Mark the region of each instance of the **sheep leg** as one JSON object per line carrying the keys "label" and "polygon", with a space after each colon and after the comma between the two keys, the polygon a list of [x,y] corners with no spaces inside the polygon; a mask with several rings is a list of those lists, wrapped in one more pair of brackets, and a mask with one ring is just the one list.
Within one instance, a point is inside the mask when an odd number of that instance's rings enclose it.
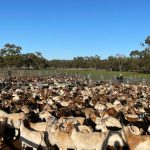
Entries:
{"label": "sheep leg", "polygon": [[47,146],[44,140],[43,140],[41,144],[42,149],[44,150],[48,150]]}
{"label": "sheep leg", "polygon": [[26,147],[24,142],[22,142],[21,146],[21,150],[25,150],[25,146]]}
{"label": "sheep leg", "polygon": [[41,133],[42,140],[40,146],[41,144],[42,149],[44,150],[48,150],[47,143],[44,141],[47,140],[47,139],[44,140],[44,133]]}

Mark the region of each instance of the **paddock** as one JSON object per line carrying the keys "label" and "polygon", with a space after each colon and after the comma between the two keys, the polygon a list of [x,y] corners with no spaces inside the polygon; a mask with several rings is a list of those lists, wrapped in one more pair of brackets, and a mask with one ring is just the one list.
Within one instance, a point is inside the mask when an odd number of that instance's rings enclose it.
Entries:
{"label": "paddock", "polygon": [[[2,117],[0,124],[0,135],[2,139],[1,146],[1,150],[20,150],[22,146],[20,134],[20,128],[15,126],[20,119],[24,122],[25,129],[32,131],[30,124],[35,122],[37,130],[39,130],[38,124],[45,122],[48,128],[50,128],[56,125],[60,127],[60,134],[64,134],[68,136],[69,139],[73,140],[74,146],[78,149],[79,145],[75,142],[77,133],[72,135],[72,127],[75,133],[74,122],[78,117],[81,124],[79,127],[83,125],[91,129],[92,134],[98,134],[97,138],[102,134],[105,136],[99,149],[129,149],[131,146],[127,139],[128,135],[124,136],[123,127],[128,127],[130,132],[128,133],[134,136],[138,136],[138,140],[143,136],[145,140],[149,140],[150,132],[149,134],[150,123],[150,86],[145,81],[138,83],[134,83],[121,82],[106,80],[92,80],[89,76],[85,77],[79,75],[66,75],[62,74],[52,75],[34,75],[26,76],[22,75],[16,76],[13,73],[10,79],[1,75],[0,100],[0,117]],[[51,130],[43,129],[46,133],[49,141],[46,145],[48,149],[61,149],[62,144],[53,133],[56,142],[52,141],[53,137],[49,137],[52,135]],[[32,149],[37,143],[30,142],[31,139],[24,139],[27,144],[25,149]],[[88,136],[87,131],[82,131],[85,137]],[[137,144],[143,144],[140,139]],[[116,141],[112,137],[115,133]],[[55,132],[58,131],[57,128],[54,128]],[[85,144],[83,140],[83,150]],[[41,149],[40,144],[38,149]],[[121,144],[119,140],[123,141]],[[64,143],[66,142],[64,138]]]}

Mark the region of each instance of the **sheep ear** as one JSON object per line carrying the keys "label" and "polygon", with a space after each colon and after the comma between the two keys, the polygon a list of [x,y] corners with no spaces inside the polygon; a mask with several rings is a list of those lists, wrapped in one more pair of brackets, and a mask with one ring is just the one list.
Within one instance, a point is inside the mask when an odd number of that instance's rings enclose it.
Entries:
{"label": "sheep ear", "polygon": [[70,137],[73,129],[73,123],[72,125],[71,123],[67,125],[66,130],[66,131],[69,135]]}
{"label": "sheep ear", "polygon": [[72,123],[68,123],[68,126],[67,124],[66,130],[71,131],[73,128],[73,124]]}
{"label": "sheep ear", "polygon": [[55,125],[54,128],[56,131],[58,129],[58,125]]}
{"label": "sheep ear", "polygon": [[80,125],[78,121],[75,119],[73,120],[73,124],[78,125]]}

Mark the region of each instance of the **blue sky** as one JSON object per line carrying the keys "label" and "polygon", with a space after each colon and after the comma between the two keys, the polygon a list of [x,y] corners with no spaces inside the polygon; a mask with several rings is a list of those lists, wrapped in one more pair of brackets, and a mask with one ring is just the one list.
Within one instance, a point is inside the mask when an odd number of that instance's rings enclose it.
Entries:
{"label": "blue sky", "polygon": [[141,50],[143,49],[140,45],[150,33],[150,0],[0,0],[0,48],[2,48],[5,43],[13,43],[22,46],[22,53],[25,53],[38,51],[42,52],[43,56],[48,59],[71,59],[77,56],[90,56],[99,55],[103,59],[111,55],[115,56],[117,54],[125,54],[127,57],[131,51],[135,49]]}

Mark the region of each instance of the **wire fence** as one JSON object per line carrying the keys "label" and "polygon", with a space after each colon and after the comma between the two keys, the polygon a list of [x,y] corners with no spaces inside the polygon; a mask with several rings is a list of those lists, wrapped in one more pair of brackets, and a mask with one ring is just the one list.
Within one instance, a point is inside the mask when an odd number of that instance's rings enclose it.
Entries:
{"label": "wire fence", "polygon": [[[77,71],[70,72],[63,70],[59,69],[61,70],[22,70],[4,69],[0,69],[0,76],[5,78],[8,79],[9,79],[10,75],[12,77],[18,77],[29,76],[27,77],[34,76],[41,76],[60,77],[69,77],[67,76],[74,77],[81,77],[90,79],[96,81],[106,81],[112,83],[120,82],[119,81],[117,78],[118,74],[110,74],[100,73],[84,72],[75,72]],[[150,78],[142,77],[137,76],[139,75],[133,75],[135,76],[131,76],[125,77],[124,75],[123,81],[124,83],[133,84],[137,84],[142,83],[148,85],[150,85]]]}

